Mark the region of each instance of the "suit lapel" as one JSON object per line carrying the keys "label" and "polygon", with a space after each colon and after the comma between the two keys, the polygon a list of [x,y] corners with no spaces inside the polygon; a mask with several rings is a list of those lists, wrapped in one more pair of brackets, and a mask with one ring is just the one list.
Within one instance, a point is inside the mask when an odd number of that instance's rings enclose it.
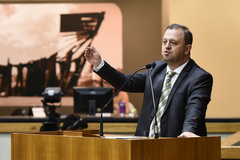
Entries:
{"label": "suit lapel", "polygon": [[155,82],[153,86],[153,88],[155,95],[156,106],[158,107],[159,102],[160,98],[163,85],[164,79],[165,79],[166,71],[166,67],[159,73],[161,74],[158,74]]}
{"label": "suit lapel", "polygon": [[194,62],[191,58],[188,63],[185,67],[181,72],[176,81],[174,84],[173,88],[172,88],[166,104],[164,113],[163,114],[165,113],[169,106],[169,104],[171,101],[173,97],[173,96],[181,83],[184,79],[189,73],[194,64]]}

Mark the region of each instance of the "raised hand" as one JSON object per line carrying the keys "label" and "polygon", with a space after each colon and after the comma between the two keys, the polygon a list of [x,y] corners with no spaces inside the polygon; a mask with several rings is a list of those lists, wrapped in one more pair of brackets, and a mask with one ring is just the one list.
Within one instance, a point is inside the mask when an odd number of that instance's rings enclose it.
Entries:
{"label": "raised hand", "polygon": [[88,47],[85,49],[85,53],[84,56],[88,62],[96,67],[98,67],[101,62],[101,57],[99,53],[94,47],[93,45],[92,47]]}

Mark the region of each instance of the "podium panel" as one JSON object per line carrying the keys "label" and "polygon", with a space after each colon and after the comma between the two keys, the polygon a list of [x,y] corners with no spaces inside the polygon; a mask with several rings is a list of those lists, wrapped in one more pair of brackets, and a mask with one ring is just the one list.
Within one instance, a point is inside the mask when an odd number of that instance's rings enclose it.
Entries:
{"label": "podium panel", "polygon": [[101,138],[93,133],[85,132],[59,131],[57,132],[49,132],[27,133],[13,133],[11,136],[11,154],[12,160],[78,160],[221,160],[221,143],[220,137],[208,137],[186,138],[161,138],[157,139],[138,137],[104,135],[107,137]]}

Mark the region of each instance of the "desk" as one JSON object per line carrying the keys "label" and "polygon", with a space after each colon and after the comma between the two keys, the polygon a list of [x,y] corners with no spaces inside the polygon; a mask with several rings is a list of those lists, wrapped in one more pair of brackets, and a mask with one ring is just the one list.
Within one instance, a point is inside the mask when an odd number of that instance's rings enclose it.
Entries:
{"label": "desk", "polygon": [[[38,132],[43,122],[47,119],[43,118],[34,118],[30,116],[1,116],[0,119],[0,133],[4,133],[23,132]],[[104,124],[104,133],[119,133],[134,134],[137,124],[138,118],[127,118],[115,117],[117,118],[111,117],[105,117],[103,118]],[[84,118],[88,123],[88,129],[99,129],[100,127],[99,123],[101,118],[97,117],[81,117]],[[61,118],[62,123],[64,118]]]}
{"label": "desk", "polygon": [[214,118],[207,118],[206,120],[206,124],[208,133],[234,133],[238,131],[240,131],[240,119],[238,118],[224,118],[220,119]]}
{"label": "desk", "polygon": [[221,157],[227,159],[240,159],[240,148],[239,144],[240,140],[240,131],[237,132],[226,138],[221,141]]}
{"label": "desk", "polygon": [[[26,132],[38,132],[42,124],[45,120],[45,118],[35,118],[31,116],[0,116],[0,133]],[[133,118],[107,117],[103,119],[104,123],[104,133],[126,133],[133,134],[135,131],[137,124],[138,118]],[[240,131],[240,119],[206,119],[206,124],[208,132],[209,133],[234,133],[238,131]],[[89,128],[90,129],[99,129],[99,124],[100,120],[99,117],[82,117],[88,122]],[[61,122],[63,122],[63,118],[61,118]]]}

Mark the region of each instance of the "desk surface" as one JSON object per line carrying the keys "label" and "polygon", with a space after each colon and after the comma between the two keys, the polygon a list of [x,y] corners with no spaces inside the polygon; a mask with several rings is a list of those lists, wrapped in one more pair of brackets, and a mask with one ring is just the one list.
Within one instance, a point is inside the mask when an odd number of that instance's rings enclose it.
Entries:
{"label": "desk surface", "polygon": [[[31,116],[0,116],[0,133],[3,132],[28,132],[32,131],[34,132],[39,131],[39,127],[43,124],[41,123],[46,121],[46,118],[35,118]],[[104,127],[107,131],[109,133],[134,133],[137,125],[138,119],[137,117],[133,118],[111,117],[104,117],[103,119]],[[240,119],[206,119],[206,124],[208,133],[236,133],[234,132],[240,131]],[[88,116],[84,117],[83,118],[88,122],[90,130],[91,129],[99,129],[99,127],[100,117],[93,117]],[[61,122],[63,122],[64,118],[61,118]]]}

